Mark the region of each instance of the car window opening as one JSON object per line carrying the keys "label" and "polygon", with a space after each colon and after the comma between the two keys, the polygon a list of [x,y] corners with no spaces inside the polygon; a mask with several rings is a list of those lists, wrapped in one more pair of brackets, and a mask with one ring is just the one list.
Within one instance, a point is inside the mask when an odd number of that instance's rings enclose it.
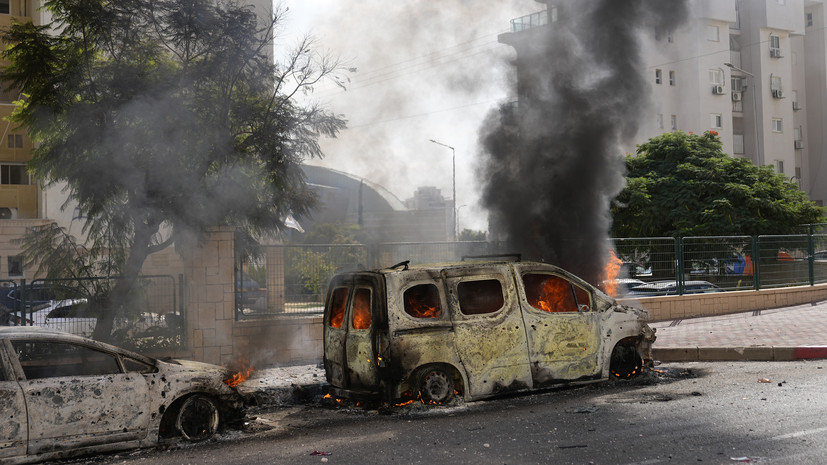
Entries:
{"label": "car window opening", "polygon": [[333,328],[341,328],[344,318],[348,295],[348,288],[344,287],[334,289],[331,299],[330,310],[328,325]]}
{"label": "car window opening", "polygon": [[109,374],[117,374],[121,372],[119,365],[113,355],[83,346],[65,343],[16,341],[12,343],[17,354],[22,368],[27,379],[68,376],[93,376]]}
{"label": "car window opening", "polygon": [[412,287],[406,290],[403,295],[404,309],[407,314],[415,318],[424,318],[437,319],[441,318],[442,314],[438,289],[434,284],[420,284]]}
{"label": "car window opening", "polygon": [[462,281],[458,284],[457,289],[459,304],[461,313],[465,315],[475,315],[495,313],[503,307],[505,302],[503,294],[502,286],[499,280],[491,279],[487,280]]}
{"label": "car window opening", "polygon": [[523,278],[527,302],[534,308],[551,313],[577,312],[582,307],[588,310],[589,304],[588,292],[559,276],[540,274],[525,274]]}
{"label": "car window opening", "polygon": [[366,330],[370,328],[371,320],[371,290],[366,288],[361,288],[355,291],[353,304],[353,316],[352,327],[356,330]]}

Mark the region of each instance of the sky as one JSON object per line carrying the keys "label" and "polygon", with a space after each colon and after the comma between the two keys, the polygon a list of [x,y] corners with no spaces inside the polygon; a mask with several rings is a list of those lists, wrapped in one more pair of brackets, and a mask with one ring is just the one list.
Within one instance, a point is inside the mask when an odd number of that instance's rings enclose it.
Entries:
{"label": "sky", "polygon": [[487,230],[487,214],[480,205],[481,183],[476,180],[480,161],[479,132],[484,116],[501,102],[514,100],[515,76],[510,61],[516,56],[513,48],[497,41],[498,34],[509,31],[511,19],[542,10],[546,6],[531,0],[444,0],[440,2],[420,0],[276,0],[276,4],[289,9],[281,33],[276,40],[276,59],[304,34],[314,36],[320,50],[340,57],[354,72],[346,74],[350,81],[345,91],[330,83],[317,86],[311,98],[348,120],[348,128],[335,139],[324,138],[320,141],[326,157],[307,162],[356,175],[382,186],[402,200],[412,197],[418,186],[436,186],[447,199],[452,195],[452,150],[429,140],[453,147],[456,159],[456,185],[459,229]]}

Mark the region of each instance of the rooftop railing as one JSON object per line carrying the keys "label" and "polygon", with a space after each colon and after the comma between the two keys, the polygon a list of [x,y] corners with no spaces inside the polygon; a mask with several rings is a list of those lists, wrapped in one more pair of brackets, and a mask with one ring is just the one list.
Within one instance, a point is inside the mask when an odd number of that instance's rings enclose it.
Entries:
{"label": "rooftop railing", "polygon": [[548,15],[547,9],[539,12],[517,18],[511,20],[511,32],[520,32],[534,27],[546,25],[548,24]]}

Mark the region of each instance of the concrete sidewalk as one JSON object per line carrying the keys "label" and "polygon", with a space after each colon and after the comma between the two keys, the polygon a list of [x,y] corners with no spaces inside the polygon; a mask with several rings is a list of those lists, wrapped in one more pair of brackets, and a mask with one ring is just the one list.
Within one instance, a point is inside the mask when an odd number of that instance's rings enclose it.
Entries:
{"label": "concrete sidewalk", "polygon": [[[649,324],[657,330],[657,338],[653,350],[653,359],[663,362],[696,361],[786,361],[808,359],[827,359],[827,301],[804,305],[720,316],[656,322]],[[250,379],[240,386],[240,392],[256,400],[256,404],[265,407],[296,404],[309,401],[321,395],[326,381],[321,363],[315,364],[271,368],[255,371]]]}
{"label": "concrete sidewalk", "polygon": [[653,359],[663,361],[720,361],[725,360],[780,361],[827,358],[827,301],[804,305],[719,316],[666,321],[649,324],[657,330],[657,339],[654,345]]}

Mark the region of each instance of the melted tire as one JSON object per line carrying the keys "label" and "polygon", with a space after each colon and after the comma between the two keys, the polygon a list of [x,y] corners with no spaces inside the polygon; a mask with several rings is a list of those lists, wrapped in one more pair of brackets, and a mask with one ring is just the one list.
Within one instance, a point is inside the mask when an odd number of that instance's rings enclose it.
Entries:
{"label": "melted tire", "polygon": [[193,442],[202,441],[210,438],[217,432],[219,425],[219,414],[218,409],[215,403],[211,398],[201,395],[194,395],[184,400],[177,412],[175,424],[175,429],[185,440]]}
{"label": "melted tire", "polygon": [[418,384],[418,389],[421,400],[427,403],[431,402],[439,404],[451,402],[454,397],[454,384],[452,375],[444,369],[436,367],[422,371],[419,377]]}
{"label": "melted tire", "polygon": [[612,352],[610,368],[610,374],[612,378],[619,379],[628,379],[640,374],[642,372],[643,364],[642,358],[634,346],[626,345],[617,345]]}

